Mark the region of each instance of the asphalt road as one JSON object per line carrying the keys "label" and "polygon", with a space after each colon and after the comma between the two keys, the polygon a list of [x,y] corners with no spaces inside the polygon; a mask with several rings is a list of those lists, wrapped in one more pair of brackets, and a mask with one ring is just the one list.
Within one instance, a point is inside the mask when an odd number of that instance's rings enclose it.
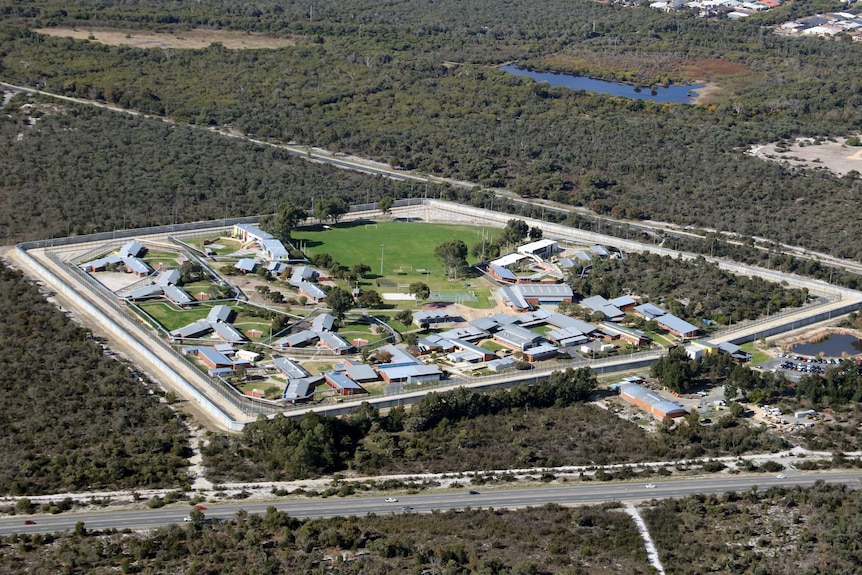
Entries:
{"label": "asphalt road", "polygon": [[[563,486],[511,489],[488,488],[477,495],[470,495],[467,488],[447,492],[412,495],[396,495],[398,502],[386,503],[383,496],[365,497],[291,499],[287,501],[249,502],[207,505],[205,516],[211,519],[226,519],[234,517],[239,510],[262,514],[270,505],[297,518],[343,516],[388,513],[417,513],[471,507],[517,508],[554,503],[565,505],[597,504],[610,501],[637,501],[646,499],[680,497],[696,493],[718,494],[730,491],[744,491],[754,486],[762,489],[774,486],[811,486],[817,481],[858,485],[862,480],[862,471],[817,472],[807,473],[788,470],[782,479],[773,474],[741,475],[715,475],[701,478],[649,479],[656,487],[647,489],[645,482],[610,483],[578,482]],[[0,518],[0,536],[15,533],[43,533],[75,529],[76,522],[83,521],[87,529],[147,529],[181,522],[190,513],[190,505],[157,509],[102,511],[31,516],[34,525],[26,525],[22,516]],[[402,510],[407,505],[413,510]]]}

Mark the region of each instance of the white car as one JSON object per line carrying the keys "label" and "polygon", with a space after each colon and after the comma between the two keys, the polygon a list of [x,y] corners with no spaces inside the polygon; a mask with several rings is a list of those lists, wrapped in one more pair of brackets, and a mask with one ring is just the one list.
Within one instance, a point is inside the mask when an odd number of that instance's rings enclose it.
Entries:
{"label": "white car", "polygon": [[187,515],[183,519],[184,522],[190,522],[192,521],[192,517]]}
{"label": "white car", "polygon": [[784,474],[780,474],[775,477],[778,479],[785,479],[786,477],[786,475]]}
{"label": "white car", "polygon": [[398,499],[393,497],[387,497],[385,500],[385,502],[390,503],[394,503],[398,502]]}
{"label": "white car", "polygon": [[645,488],[649,489],[653,489],[656,488],[656,485],[651,483],[645,485]]}

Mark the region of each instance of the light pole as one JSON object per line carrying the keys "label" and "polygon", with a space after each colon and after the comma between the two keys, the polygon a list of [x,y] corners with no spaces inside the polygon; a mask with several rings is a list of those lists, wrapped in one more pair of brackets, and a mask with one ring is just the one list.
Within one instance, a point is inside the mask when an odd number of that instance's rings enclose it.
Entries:
{"label": "light pole", "polygon": [[384,250],[385,244],[381,244],[381,259],[380,276],[383,276],[384,270]]}

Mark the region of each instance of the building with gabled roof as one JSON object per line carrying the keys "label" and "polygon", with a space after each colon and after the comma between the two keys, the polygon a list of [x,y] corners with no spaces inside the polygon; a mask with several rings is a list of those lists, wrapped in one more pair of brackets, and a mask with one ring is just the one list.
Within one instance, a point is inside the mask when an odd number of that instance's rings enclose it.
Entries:
{"label": "building with gabled roof", "polygon": [[326,371],[323,375],[328,386],[336,390],[340,395],[345,396],[363,393],[366,392],[358,383],[354,381],[344,372],[332,371]]}
{"label": "building with gabled roof", "polygon": [[548,332],[546,338],[560,346],[564,347],[578,345],[588,342],[589,338],[582,332],[576,328],[569,327],[571,328],[564,328]]}
{"label": "building with gabled roof", "polygon": [[499,358],[487,362],[486,366],[490,371],[499,372],[514,368],[516,365],[516,361],[511,358]]}
{"label": "building with gabled roof", "polygon": [[490,262],[488,266],[493,266],[502,267],[506,268],[519,262],[525,259],[529,259],[531,257],[529,255],[520,253],[510,253]]}
{"label": "building with gabled roof", "polygon": [[325,331],[323,332],[316,332],[319,339],[319,346],[323,346],[338,354],[343,354],[353,349],[352,345],[336,333]]}
{"label": "building with gabled roof", "polygon": [[309,330],[304,330],[299,332],[280,338],[272,344],[275,349],[283,349],[297,347],[303,347],[315,342],[319,339],[319,333]]}
{"label": "building with gabled roof", "polygon": [[309,282],[301,282],[298,287],[300,293],[316,303],[321,303],[326,297],[326,292],[316,285]]}
{"label": "building with gabled roof", "polygon": [[229,322],[229,321],[233,313],[233,309],[226,305],[221,304],[212,307],[208,313],[206,321],[215,323],[216,322]]}
{"label": "building with gabled roof", "polygon": [[288,358],[279,357],[274,359],[273,362],[276,369],[289,379],[297,379],[306,377],[311,374],[300,365],[300,364]]}
{"label": "building with gabled roof", "polygon": [[161,286],[165,297],[180,307],[184,307],[196,302],[196,300],[181,288],[175,285],[174,284]]}
{"label": "building with gabled roof", "polygon": [[317,315],[312,322],[311,330],[316,332],[333,331],[335,327],[336,319],[334,316],[328,313],[322,313]]}
{"label": "building with gabled roof", "polygon": [[179,270],[175,269],[171,269],[162,271],[158,276],[156,280],[156,284],[160,286],[173,285],[178,285],[180,281],[181,277]]}
{"label": "building with gabled roof", "polygon": [[642,408],[657,418],[675,418],[682,417],[686,415],[684,408],[680,405],[667,399],[656,393],[635,383],[622,383],[611,387],[618,390],[622,398]]}
{"label": "building with gabled roof", "polygon": [[425,329],[432,328],[434,329],[446,327],[450,327],[464,320],[460,315],[454,315],[445,310],[421,310],[413,313],[412,323],[418,327]]}
{"label": "building with gabled roof", "polygon": [[542,344],[523,351],[523,359],[528,362],[533,363],[550,359],[558,355],[559,351],[556,346],[549,344]]}
{"label": "building with gabled roof", "polygon": [[666,314],[656,318],[656,320],[660,327],[680,337],[685,338],[696,337],[699,333],[699,328],[671,314]]}
{"label": "building with gabled roof", "polygon": [[318,274],[312,267],[305,265],[300,265],[295,267],[294,268],[289,283],[295,287],[299,287],[303,282],[313,282],[318,278]]}
{"label": "building with gabled roof", "polygon": [[316,385],[325,379],[321,376],[312,376],[307,378],[290,379],[286,382],[285,387],[282,393],[282,400],[291,403],[296,403],[309,400],[313,397]]}
{"label": "building with gabled roof", "polygon": [[610,257],[610,251],[604,246],[597,244],[591,246],[589,248],[593,255],[600,257]]}
{"label": "building with gabled roof", "polygon": [[574,257],[581,263],[588,263],[592,261],[592,255],[585,251],[581,251],[574,252]]}
{"label": "building with gabled roof", "polygon": [[632,311],[637,304],[636,300],[630,296],[621,296],[610,300],[609,304],[618,308],[624,312]]}
{"label": "building with gabled roof", "polygon": [[124,295],[124,299],[135,302],[136,301],[158,297],[163,297],[163,292],[162,287],[155,285],[147,285],[133,290]]}
{"label": "building with gabled roof", "polygon": [[512,308],[517,311],[523,311],[530,310],[531,306],[521,294],[521,292],[514,290],[515,286],[504,285],[498,288],[497,292],[502,302],[507,306]]}
{"label": "building with gabled roof", "polygon": [[580,305],[589,309],[595,312],[601,312],[609,319],[613,321],[619,321],[624,317],[625,313],[602,296],[597,295],[582,299]]}
{"label": "building with gabled roof", "polygon": [[648,337],[643,331],[615,324],[604,323],[600,323],[599,328],[603,335],[610,339],[620,339],[632,345],[638,346],[646,344],[650,341]]}
{"label": "building with gabled roof", "polygon": [[497,265],[488,265],[488,272],[498,281],[506,283],[516,283],[518,279],[517,275],[506,267]]}
{"label": "building with gabled roof", "polygon": [[495,333],[493,336],[494,340],[510,348],[522,351],[540,344],[544,338],[537,333],[522,327],[513,325]]}
{"label": "building with gabled roof", "polygon": [[204,346],[199,346],[197,349],[197,355],[200,360],[210,368],[214,369],[225,368],[234,368],[234,362],[228,357],[212,348]]}
{"label": "building with gabled roof", "polygon": [[235,344],[236,343],[240,343],[247,340],[246,336],[231,324],[222,322],[218,322],[214,323],[211,323],[213,330],[218,337],[224,341]]}
{"label": "building with gabled roof", "polygon": [[364,383],[376,381],[380,380],[378,373],[374,370],[373,366],[367,364],[347,362],[344,369],[348,376],[354,381],[358,383]]}
{"label": "building with gabled roof", "polygon": [[129,272],[141,277],[145,277],[151,274],[153,270],[147,263],[140,259],[132,257],[127,257],[122,260]]}
{"label": "building with gabled roof", "polygon": [[257,262],[253,259],[249,258],[242,258],[234,265],[235,269],[239,270],[242,274],[254,273],[257,266]]}
{"label": "building with gabled roof", "polygon": [[550,239],[541,239],[521,246],[517,248],[517,252],[522,254],[535,256],[546,260],[559,251],[558,242]]}
{"label": "building with gabled roof", "polygon": [[171,331],[170,335],[172,339],[180,340],[190,338],[195,338],[206,334],[212,331],[211,323],[204,320],[198,320],[180,328]]}
{"label": "building with gabled roof", "polygon": [[488,334],[474,326],[470,325],[446,331],[439,334],[442,337],[453,340],[457,339],[470,342],[474,342],[487,337]]}
{"label": "building with gabled roof", "polygon": [[560,284],[519,284],[511,287],[511,291],[516,291],[524,301],[531,305],[555,305],[565,302],[571,302],[574,295],[571,287],[566,284],[562,283]]}
{"label": "building with gabled roof", "polygon": [[634,307],[634,310],[636,314],[648,320],[656,319],[668,313],[663,309],[650,303],[645,303]]}
{"label": "building with gabled roof", "polygon": [[272,261],[289,260],[289,253],[282,243],[282,242],[276,239],[266,239],[261,241],[261,249],[265,258]]}
{"label": "building with gabled roof", "polygon": [[132,240],[123,245],[118,252],[119,257],[124,258],[138,258],[146,252],[146,248],[137,241]]}

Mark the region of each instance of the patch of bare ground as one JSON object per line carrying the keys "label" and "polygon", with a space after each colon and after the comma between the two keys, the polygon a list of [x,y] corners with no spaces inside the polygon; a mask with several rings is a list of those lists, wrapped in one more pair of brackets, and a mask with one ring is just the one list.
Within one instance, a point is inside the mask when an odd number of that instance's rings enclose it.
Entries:
{"label": "patch of bare ground", "polygon": [[833,141],[817,141],[811,138],[798,138],[791,142],[778,142],[753,146],[748,150],[748,154],[767,161],[778,162],[792,167],[806,169],[824,169],[839,176],[846,176],[850,171],[862,172],[862,147],[848,146],[846,138],[837,138]]}
{"label": "patch of bare ground", "polygon": [[91,41],[114,46],[124,45],[141,48],[186,49],[203,49],[214,43],[221,43],[225,48],[238,50],[251,49],[275,49],[296,46],[296,38],[283,38],[243,32],[200,28],[189,30],[165,32],[103,28],[65,27],[37,28],[36,33],[59,37],[69,37]]}

